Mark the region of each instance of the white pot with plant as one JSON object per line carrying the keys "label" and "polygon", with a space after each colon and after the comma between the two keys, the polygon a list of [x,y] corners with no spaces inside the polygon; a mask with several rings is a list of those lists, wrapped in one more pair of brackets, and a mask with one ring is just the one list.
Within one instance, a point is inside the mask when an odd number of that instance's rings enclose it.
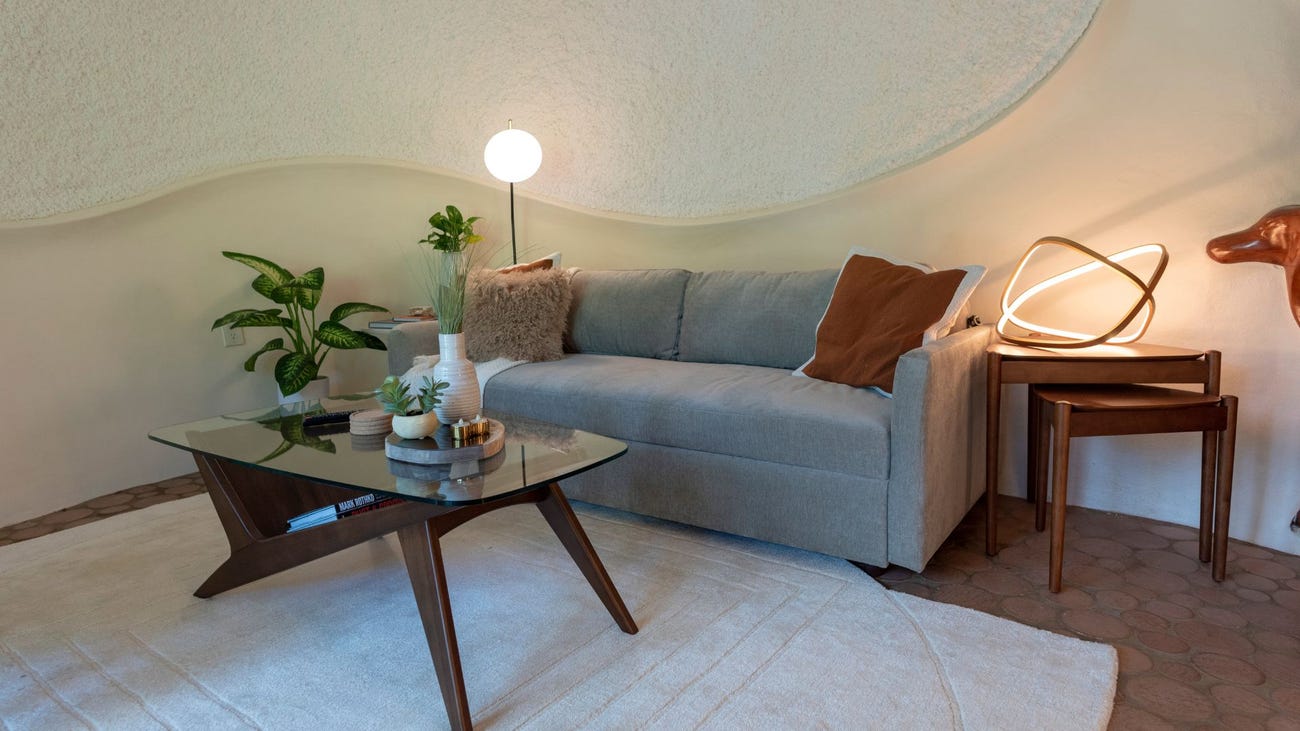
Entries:
{"label": "white pot with plant", "polygon": [[227,251],[222,256],[255,269],[259,273],[250,285],[256,293],[285,308],[235,310],[217,319],[212,326],[212,331],[227,325],[238,328],[255,327],[279,327],[285,331],[285,337],[272,338],[243,363],[244,371],[253,372],[259,356],[269,352],[284,351],[274,367],[274,376],[279,388],[280,404],[329,397],[328,380],[318,372],[331,349],[369,349],[386,350],[384,343],[370,333],[350,329],[341,323],[345,318],[364,312],[388,312],[386,308],[362,302],[349,302],[338,305],[323,322],[318,322],[315,310],[320,301],[324,283],[324,269],[319,267],[298,276],[269,260],[251,255]]}
{"label": "white pot with plant", "polygon": [[435,433],[441,425],[435,411],[441,400],[441,392],[447,388],[448,384],[440,381],[436,382],[426,377],[423,385],[415,394],[411,394],[409,387],[396,376],[389,376],[375,392],[376,398],[385,412],[393,414],[392,425],[393,432],[403,439],[419,439],[427,437]]}
{"label": "white pot with plant", "polygon": [[471,247],[483,238],[473,232],[473,225],[480,217],[465,218],[455,206],[448,205],[444,212],[436,212],[429,220],[432,231],[418,243],[429,245],[423,256],[428,293],[439,322],[439,360],[434,369],[434,380],[448,384],[436,411],[439,421],[448,424],[475,418],[481,411],[481,395],[474,365],[465,356],[464,334],[462,329],[466,284],[472,252]]}

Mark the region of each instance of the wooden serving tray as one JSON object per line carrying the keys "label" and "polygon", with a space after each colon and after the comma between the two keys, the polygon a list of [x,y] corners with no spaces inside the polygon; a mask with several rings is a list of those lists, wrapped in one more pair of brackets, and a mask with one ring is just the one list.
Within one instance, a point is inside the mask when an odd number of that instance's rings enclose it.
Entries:
{"label": "wooden serving tray", "polygon": [[505,427],[500,421],[489,419],[489,434],[476,443],[458,445],[453,439],[450,427],[444,423],[434,435],[423,439],[413,440],[402,439],[395,434],[388,435],[384,447],[386,455],[392,459],[418,464],[444,464],[485,459],[499,453],[504,445]]}

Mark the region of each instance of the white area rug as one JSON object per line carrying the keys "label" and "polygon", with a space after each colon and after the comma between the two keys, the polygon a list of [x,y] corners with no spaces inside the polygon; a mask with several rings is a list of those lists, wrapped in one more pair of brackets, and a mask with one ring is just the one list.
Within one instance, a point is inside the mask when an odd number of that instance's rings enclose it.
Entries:
{"label": "white area rug", "polygon": [[[470,705],[478,728],[750,728],[1101,729],[1109,719],[1116,682],[1116,654],[1110,647],[1059,636],[977,612],[887,591],[844,561],[579,504],[579,516],[638,623],[639,635],[624,635],[616,626],[533,506],[509,507],[466,524],[443,539]],[[0,718],[7,729],[272,728],[276,729],[445,728],[448,723],[396,538],[392,535],[204,601],[190,593],[229,553],[208,497],[198,496],[0,548]]]}

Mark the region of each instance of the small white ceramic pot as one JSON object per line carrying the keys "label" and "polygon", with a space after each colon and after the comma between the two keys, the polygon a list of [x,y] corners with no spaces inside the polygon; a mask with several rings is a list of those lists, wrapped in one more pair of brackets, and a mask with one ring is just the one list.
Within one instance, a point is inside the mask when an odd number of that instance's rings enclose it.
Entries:
{"label": "small white ceramic pot", "polygon": [[435,433],[439,428],[441,424],[436,414],[430,413],[404,416],[394,416],[392,420],[392,431],[404,439],[419,439],[427,437]]}
{"label": "small white ceramic pot", "polygon": [[277,385],[276,391],[281,405],[303,401],[317,401],[330,398],[330,385],[328,376],[319,376],[312,380],[301,390],[287,396],[280,392]]}

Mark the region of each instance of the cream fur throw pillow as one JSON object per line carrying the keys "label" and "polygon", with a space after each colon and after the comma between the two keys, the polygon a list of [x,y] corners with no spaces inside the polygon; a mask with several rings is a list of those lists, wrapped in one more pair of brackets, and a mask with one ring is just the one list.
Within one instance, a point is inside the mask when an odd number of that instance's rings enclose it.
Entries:
{"label": "cream fur throw pillow", "polygon": [[557,360],[563,356],[562,339],[572,298],[569,275],[562,269],[551,269],[508,273],[491,270],[482,270],[472,273],[467,283],[464,322],[467,357],[474,362],[501,358],[531,362]]}

